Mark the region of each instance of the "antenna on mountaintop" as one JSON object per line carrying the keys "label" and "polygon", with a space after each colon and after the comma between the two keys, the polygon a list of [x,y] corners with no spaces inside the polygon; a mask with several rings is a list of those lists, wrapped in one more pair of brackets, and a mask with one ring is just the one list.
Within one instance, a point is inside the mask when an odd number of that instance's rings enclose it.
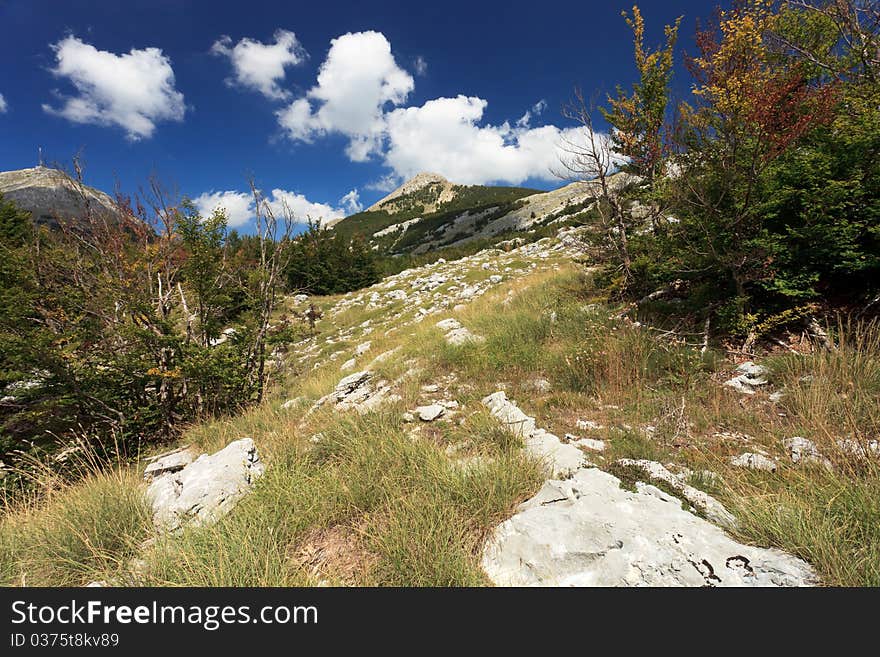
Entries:
{"label": "antenna on mountaintop", "polygon": [[38,161],[39,161],[38,165],[39,167],[43,167],[43,163],[42,150],[41,146],[39,147],[38,148]]}

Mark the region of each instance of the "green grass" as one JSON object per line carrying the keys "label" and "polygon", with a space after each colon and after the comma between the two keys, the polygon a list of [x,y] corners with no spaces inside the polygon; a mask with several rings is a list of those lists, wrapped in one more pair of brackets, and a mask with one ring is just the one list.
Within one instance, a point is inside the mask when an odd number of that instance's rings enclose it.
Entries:
{"label": "green grass", "polygon": [[126,571],[129,562],[138,552],[143,541],[149,537],[151,525],[150,514],[138,483],[136,471],[115,469],[92,474],[75,485],[63,486],[39,504],[21,503],[6,511],[0,525],[0,576],[6,585],[17,584],[31,586],[81,586],[93,580],[113,579]]}
{"label": "green grass", "polygon": [[[484,583],[477,557],[482,538],[518,503],[536,490],[542,478],[538,465],[524,459],[514,447],[472,437],[492,459],[477,467],[463,467],[448,458],[437,443],[413,439],[397,413],[379,413],[366,416],[346,416],[334,422],[325,414],[321,441],[312,447],[296,441],[275,447],[270,468],[252,493],[215,526],[195,529],[156,545],[148,557],[147,584],[214,586],[266,586],[315,584],[315,576],[296,559],[315,531],[345,527],[364,538],[347,547],[357,565],[352,583],[363,584],[425,586],[464,586]],[[335,582],[332,566],[321,577]]]}

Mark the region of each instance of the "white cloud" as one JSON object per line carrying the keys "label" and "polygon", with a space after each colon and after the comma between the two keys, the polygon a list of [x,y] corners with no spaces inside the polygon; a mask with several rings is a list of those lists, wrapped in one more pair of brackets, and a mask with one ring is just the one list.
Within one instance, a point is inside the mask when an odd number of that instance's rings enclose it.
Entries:
{"label": "white cloud", "polygon": [[[274,214],[280,218],[285,215],[285,208],[289,210],[298,223],[306,223],[307,219],[327,221],[358,212],[362,208],[357,190],[353,189],[339,200],[340,207],[333,207],[328,204],[312,202],[302,194],[280,189],[274,189],[264,199]],[[226,210],[229,228],[238,228],[245,225],[255,217],[254,197],[251,193],[228,190],[205,192],[194,198],[193,203],[203,217],[212,214],[218,207]]]}
{"label": "white cloud", "polygon": [[278,85],[285,78],[285,68],[301,63],[308,56],[292,31],[278,29],[274,34],[275,43],[266,44],[249,38],[243,38],[234,45],[230,36],[223,36],[212,45],[211,52],[218,55],[228,57],[233,66],[235,76],[226,81],[231,85],[237,85],[258,91],[271,100],[283,100],[289,98],[289,93]]}
{"label": "white cloud", "polygon": [[8,107],[7,103],[4,98],[2,94],[0,94],[0,113],[4,113],[7,111]]}
{"label": "white cloud", "polygon": [[417,75],[422,76],[426,75],[428,66],[426,60],[420,55],[415,59],[414,66],[415,71]]}
{"label": "white cloud", "polygon": [[462,184],[483,184],[491,182],[518,184],[530,178],[548,180],[556,179],[553,171],[559,169],[565,140],[578,141],[580,136],[575,128],[561,129],[553,125],[531,128],[522,126],[512,127],[506,122],[497,126],[480,124],[487,102],[480,98],[461,95],[454,98],[438,98],[418,107],[398,108],[386,115],[388,143],[383,161],[397,174],[407,178],[422,171],[434,171]]}
{"label": "white cloud", "polygon": [[235,228],[245,225],[253,218],[254,200],[252,194],[233,191],[215,191],[203,193],[192,200],[202,217],[210,216],[215,210],[220,208],[225,209],[229,228]]}
{"label": "white cloud", "polygon": [[360,201],[358,189],[353,189],[341,198],[339,202],[342,208],[344,208],[348,214],[354,214],[359,212],[364,208]]}
{"label": "white cloud", "polygon": [[531,123],[533,116],[540,116],[547,107],[547,102],[543,99],[541,99],[530,108],[521,118],[517,120],[516,125],[523,128],[528,127]]}
{"label": "white cloud", "polygon": [[391,45],[383,34],[372,31],[355,33],[348,33],[332,40],[329,52],[319,71],[316,85],[305,95],[277,113],[279,123],[290,139],[311,142],[315,137],[339,132],[350,139],[346,152],[351,161],[365,161],[373,153],[380,149],[384,125],[384,113],[386,105],[400,106],[415,86],[412,76],[398,66],[391,52]]}
{"label": "white cloud", "polygon": [[185,113],[184,95],[175,88],[174,74],[169,58],[158,48],[133,49],[121,55],[99,50],[73,36],[68,36],[52,46],[56,57],[56,65],[51,71],[55,76],[69,79],[78,93],[74,96],[62,97],[63,104],[59,109],[44,103],[43,110],[76,123],[120,126],[125,130],[129,139],[134,141],[152,136],[157,122],[165,120],[182,121]]}
{"label": "white cloud", "polygon": [[391,172],[372,182],[365,185],[366,188],[370,190],[384,192],[391,192],[403,183],[403,178],[394,172]]}

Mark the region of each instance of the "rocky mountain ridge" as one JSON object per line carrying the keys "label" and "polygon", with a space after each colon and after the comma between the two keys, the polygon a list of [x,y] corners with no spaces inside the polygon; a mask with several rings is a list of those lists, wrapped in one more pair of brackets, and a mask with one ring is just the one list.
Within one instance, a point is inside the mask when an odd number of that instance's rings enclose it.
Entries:
{"label": "rocky mountain ridge", "polygon": [[100,216],[113,217],[119,216],[119,209],[113,198],[106,193],[77,181],[64,171],[43,166],[17,170],[0,172],[0,191],[6,199],[13,201],[20,208],[31,213],[33,219],[36,223],[55,226],[62,220],[77,219],[88,213]]}

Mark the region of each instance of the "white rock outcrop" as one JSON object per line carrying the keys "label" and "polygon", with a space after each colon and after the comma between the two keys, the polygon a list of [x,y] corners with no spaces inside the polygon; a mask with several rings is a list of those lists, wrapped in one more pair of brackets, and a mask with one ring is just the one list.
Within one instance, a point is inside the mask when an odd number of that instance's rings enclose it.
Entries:
{"label": "white rock outcrop", "polygon": [[152,507],[154,524],[163,531],[174,532],[189,524],[196,525],[211,524],[228,512],[240,498],[250,491],[256,481],[265,471],[252,439],[243,438],[231,443],[221,450],[211,455],[204,454],[178,471],[167,473],[154,479],[147,490],[147,497]]}
{"label": "white rock outcrop", "polygon": [[654,461],[639,459],[618,459],[615,464],[622,466],[639,470],[649,478],[653,480],[663,482],[670,486],[709,520],[724,527],[731,528],[736,527],[736,519],[722,504],[706,493],[686,483],[683,476],[673,474],[663,465]]}
{"label": "white rock outcrop", "polygon": [[491,414],[516,435],[522,438],[527,452],[545,464],[553,477],[566,477],[588,464],[583,452],[573,445],[564,443],[556,436],[542,429],[536,427],[535,419],[525,414],[521,409],[508,399],[504,391],[498,391],[482,399],[482,403],[489,409]]}
{"label": "white rock outcrop", "polygon": [[548,480],[537,495],[520,506],[517,513],[498,527],[483,549],[482,566],[491,581],[497,586],[806,586],[816,583],[816,577],[808,564],[779,550],[758,548],[736,542],[715,525],[683,509],[679,500],[648,484],[638,483],[636,493],[623,489],[619,478],[595,468],[578,470],[570,480]]}

